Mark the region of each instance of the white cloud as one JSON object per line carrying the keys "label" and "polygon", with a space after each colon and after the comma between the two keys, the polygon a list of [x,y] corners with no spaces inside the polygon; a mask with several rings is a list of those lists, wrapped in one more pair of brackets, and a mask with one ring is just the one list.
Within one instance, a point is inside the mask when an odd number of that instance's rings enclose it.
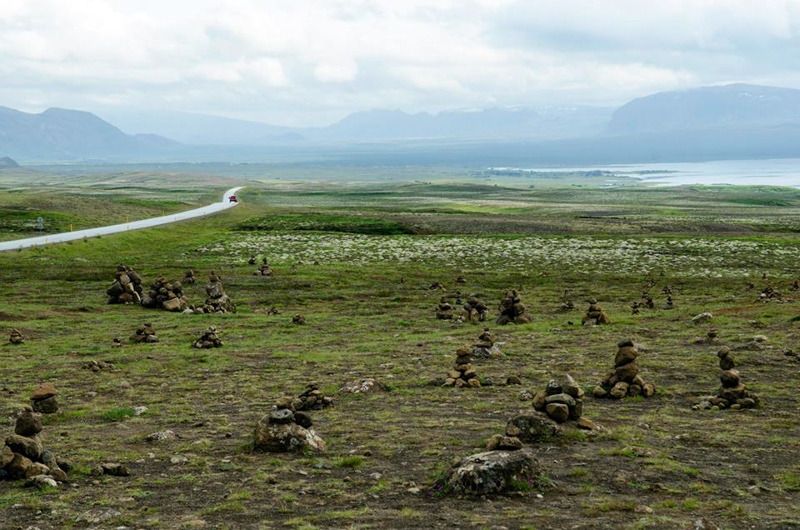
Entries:
{"label": "white cloud", "polygon": [[560,103],[620,104],[630,98],[661,90],[732,81],[763,82],[800,87],[800,3],[795,0],[662,0],[654,3],[637,0],[373,0],[190,0],[119,2],[108,0],[4,0],[0,21],[0,104],[34,111],[46,106],[72,106],[89,109],[117,105],[199,111],[293,124],[321,124],[352,111],[378,107],[436,111],[449,108]]}

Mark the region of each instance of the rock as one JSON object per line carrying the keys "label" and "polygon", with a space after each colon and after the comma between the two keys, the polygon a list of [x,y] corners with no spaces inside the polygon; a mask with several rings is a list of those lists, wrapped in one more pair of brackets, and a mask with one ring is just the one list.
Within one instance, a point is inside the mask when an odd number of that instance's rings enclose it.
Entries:
{"label": "rock", "polygon": [[639,371],[638,364],[634,361],[615,368],[615,375],[618,381],[629,383],[635,378]]}
{"label": "rock", "polygon": [[122,516],[120,511],[110,508],[100,508],[96,509],[93,509],[83,513],[74,520],[77,522],[84,522],[90,524],[97,524],[106,522],[110,520],[118,518]]}
{"label": "rock", "polygon": [[594,430],[596,427],[594,423],[590,420],[588,418],[582,417],[577,420],[577,424],[578,428],[585,430]]}
{"label": "rock", "polygon": [[56,395],[56,390],[54,386],[50,383],[45,383],[41,385],[31,394],[30,399],[34,401],[38,401],[52,397]]}
{"label": "rock", "polygon": [[558,423],[562,423],[566,422],[569,418],[569,408],[567,405],[560,403],[549,403],[546,407],[546,411],[548,416]]}
{"label": "rock", "polygon": [[718,526],[706,518],[702,518],[695,521],[692,525],[687,528],[687,530],[720,530]]}
{"label": "rock", "polygon": [[543,410],[547,403],[546,401],[547,395],[546,391],[538,391],[534,396],[532,402],[533,408],[537,410]]}
{"label": "rock", "polygon": [[616,383],[609,393],[610,397],[617,399],[624,398],[627,394],[629,384],[621,381]]}
{"label": "rock", "polygon": [[18,453],[14,452],[12,461],[6,465],[4,469],[12,479],[20,479],[25,478],[28,469],[33,463],[30,459]]}
{"label": "rock", "polygon": [[619,367],[629,363],[635,361],[639,354],[638,350],[632,346],[627,346],[619,349],[615,357],[614,364],[615,367]]}
{"label": "rock", "polygon": [[43,444],[40,437],[36,435],[29,437],[17,435],[9,435],[5,440],[5,445],[9,447],[14,453],[17,453],[33,461],[39,461],[44,450]]}
{"label": "rock", "polygon": [[39,474],[31,477],[26,480],[23,487],[35,487],[39,489],[54,488],[58,487],[57,481],[53,478],[46,475]]}
{"label": "rock", "polygon": [[506,382],[507,385],[521,385],[522,381],[520,377],[511,375],[513,376],[511,376],[507,377]]}
{"label": "rock", "polygon": [[601,398],[606,397],[608,393],[606,389],[599,385],[594,387],[592,391],[592,395],[597,398]]}
{"label": "rock", "polygon": [[103,474],[107,475],[116,476],[126,477],[131,475],[130,469],[126,466],[122,464],[118,463],[102,463],[100,466],[102,470]]}
{"label": "rock", "polygon": [[467,457],[458,462],[450,472],[447,479],[447,485],[450,490],[458,494],[483,495],[504,493],[515,489],[517,483],[522,482],[530,484],[539,476],[541,472],[538,462],[532,454],[526,450],[516,451],[492,451],[481,453]]}
{"label": "rock", "polygon": [[294,418],[295,422],[302,427],[307,429],[313,426],[313,421],[310,415],[304,412],[294,412]]}
{"label": "rock", "polygon": [[14,454],[10,447],[4,445],[0,451],[0,469],[5,468],[14,458]]}
{"label": "rock", "polygon": [[41,463],[35,462],[28,467],[25,474],[25,478],[30,478],[39,475],[49,475],[50,470],[47,466]]}
{"label": "rock", "polygon": [[690,320],[694,324],[700,324],[710,322],[713,318],[712,313],[708,312],[704,312],[697,315]]}
{"label": "rock", "polygon": [[380,392],[385,392],[389,389],[382,383],[374,378],[364,378],[346,383],[343,387],[339,389],[339,393],[361,394]]}
{"label": "rock", "polygon": [[510,419],[506,427],[506,435],[518,437],[523,442],[528,443],[550,441],[561,436],[562,432],[561,427],[548,417],[545,413],[533,412],[518,415]]}
{"label": "rock", "polygon": [[646,398],[652,397],[655,393],[655,387],[654,383],[650,382],[648,382],[643,385],[642,386],[642,396]]}
{"label": "rock", "polygon": [[502,450],[508,450],[510,451],[522,449],[522,443],[517,437],[511,436],[504,436],[499,434],[491,437],[488,441],[486,447],[487,451]]}
{"label": "rock", "polygon": [[569,395],[575,399],[582,399],[586,393],[584,391],[570,374],[566,374],[562,386],[563,392]]}
{"label": "rock", "polygon": [[558,403],[573,407],[576,405],[576,401],[573,397],[568,394],[564,393],[559,394],[551,395],[546,398],[546,403],[549,404]]}
{"label": "rock", "polygon": [[44,399],[32,401],[32,407],[35,412],[46,414],[53,414],[58,412],[58,402],[56,396],[52,396]]}
{"label": "rock", "polygon": [[314,433],[313,429],[307,429],[294,423],[288,424],[274,424],[269,422],[269,416],[265,416],[256,425],[254,435],[254,449],[271,452],[303,452],[308,451],[321,452],[325,450],[325,442]]}
{"label": "rock", "polygon": [[49,469],[48,475],[57,481],[64,482],[68,481],[68,477],[65,471],[57,468],[53,469]]}
{"label": "rock", "polygon": [[741,407],[743,409],[756,408],[757,404],[756,400],[752,398],[743,398],[739,400],[738,399],[738,403]]}
{"label": "rock", "polygon": [[547,396],[553,396],[551,395],[561,394],[563,391],[562,385],[555,379],[552,379],[547,382],[545,389]]}
{"label": "rock", "polygon": [[294,423],[295,419],[295,415],[291,410],[287,409],[278,409],[270,412],[268,421],[273,424],[281,424],[279,425]]}
{"label": "rock", "polygon": [[153,443],[176,440],[177,436],[176,433],[171,430],[164,430],[166,431],[161,431],[150,434],[144,439],[148,442]]}
{"label": "rock", "polygon": [[23,436],[29,436],[37,434],[42,430],[41,416],[29,410],[25,410],[17,418],[15,426],[15,434]]}

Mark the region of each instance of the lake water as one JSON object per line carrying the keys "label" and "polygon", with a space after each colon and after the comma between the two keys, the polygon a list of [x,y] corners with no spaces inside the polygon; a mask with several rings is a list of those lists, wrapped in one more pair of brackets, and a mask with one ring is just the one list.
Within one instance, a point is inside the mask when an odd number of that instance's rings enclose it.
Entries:
{"label": "lake water", "polygon": [[[585,171],[598,170],[609,171],[628,176],[637,176],[644,181],[658,185],[677,185],[696,184],[773,185],[777,186],[800,187],[800,159],[767,159],[763,160],[734,160],[688,163],[667,163],[603,166],[597,166],[578,168],[558,168],[558,171]],[[654,171],[664,171],[659,174],[640,174]],[[549,171],[543,168],[536,171]]]}

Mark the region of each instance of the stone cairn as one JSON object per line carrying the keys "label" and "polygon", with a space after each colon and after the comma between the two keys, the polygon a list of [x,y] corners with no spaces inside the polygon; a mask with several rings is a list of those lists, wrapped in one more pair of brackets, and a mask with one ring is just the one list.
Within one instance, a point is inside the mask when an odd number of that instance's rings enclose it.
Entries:
{"label": "stone cairn", "polygon": [[123,264],[119,264],[116,268],[115,279],[112,284],[106,291],[109,304],[137,304],[141,303],[143,297],[142,278],[131,268]]}
{"label": "stone cairn", "polygon": [[544,390],[538,392],[533,399],[533,408],[538,411],[544,413],[551,419],[557,423],[564,423],[569,420],[578,421],[582,417],[584,391],[568,373],[561,384],[555,378],[548,382]]}
{"label": "stone cairn", "polygon": [[197,282],[196,277],[193,270],[192,269],[188,269],[185,273],[183,278],[182,283],[188,285],[193,285]]}
{"label": "stone cairn", "polygon": [[527,315],[525,305],[521,303],[521,298],[516,290],[511,290],[506,292],[500,303],[499,308],[500,315],[498,317],[496,323],[499,325],[505,325],[510,323],[519,324],[529,323],[531,318]]}
{"label": "stone cairn", "polygon": [[292,318],[292,323],[298,325],[303,325],[307,322],[306,321],[305,317],[301,314],[297,313],[299,314],[295,314]]}
{"label": "stone cairn", "polygon": [[151,286],[147,293],[142,296],[141,305],[147,308],[161,309],[172,312],[180,312],[186,310],[188,306],[187,302],[183,295],[183,287],[180,281],[166,281],[163,276],[159,276]]}
{"label": "stone cairn", "polygon": [[456,387],[480,387],[481,384],[471,363],[472,361],[471,352],[469,348],[462,347],[457,350],[457,355],[454,367],[448,374],[443,386]]}
{"label": "stone cairn", "polygon": [[488,307],[484,302],[473,295],[468,297],[467,301],[463,306],[463,308],[466,313],[466,319],[471,322],[475,320],[479,322],[484,322],[488,314]]}
{"label": "stone cairn", "polygon": [[717,354],[719,361],[721,386],[716,396],[707,396],[693,406],[694,410],[717,408],[735,410],[753,408],[760,406],[760,401],[758,397],[747,390],[746,386],[741,382],[739,372],[735,368],[735,360],[728,347],[723,347]]}
{"label": "stone cairn", "polygon": [[45,414],[53,414],[58,412],[59,407],[56,395],[56,389],[51,383],[44,383],[35,390],[30,397],[32,410],[35,412]]}
{"label": "stone cairn", "polygon": [[140,326],[136,329],[134,334],[130,338],[130,340],[135,343],[155,343],[160,342],[151,324],[146,322],[144,325]]}
{"label": "stone cairn", "polygon": [[599,385],[594,388],[593,393],[594,397],[619,399],[629,396],[635,396],[652,397],[655,392],[655,385],[651,382],[647,382],[640,376],[637,360],[639,353],[632,340],[626,339],[617,343],[618,349],[614,362],[614,370],[609,373]]}
{"label": "stone cairn", "polygon": [[304,412],[295,410],[292,398],[288,397],[279,399],[271,412],[257,422],[254,434],[254,449],[271,452],[301,452],[312,451],[321,452],[325,450],[325,442],[312,430],[313,422],[311,416]]}
{"label": "stone cairn", "polygon": [[15,328],[11,330],[9,340],[10,344],[23,344],[25,341],[24,337],[20,331]]}
{"label": "stone cairn", "polygon": [[214,313],[234,313],[236,309],[229,296],[225,293],[222,280],[213,270],[209,277],[209,282],[205,288],[207,294],[207,298],[202,308],[195,308],[193,312]]}
{"label": "stone cairn", "polygon": [[562,303],[558,310],[565,312],[569,312],[574,310],[575,306],[571,298],[569,289],[565,289],[562,295]]}
{"label": "stone cairn", "polygon": [[57,487],[57,481],[64,481],[68,479],[66,473],[71,467],[68,463],[58,460],[52,452],[45,449],[41,435],[42,427],[41,416],[27,407],[16,419],[14,433],[5,438],[5,442],[0,453],[0,479],[28,479],[27,485],[43,488],[48,486]]}
{"label": "stone cairn", "polygon": [[448,301],[446,296],[442,296],[437,306],[436,311],[436,318],[439,320],[451,320],[453,317],[453,309],[452,305]]}
{"label": "stone cairn", "polygon": [[197,340],[193,342],[192,347],[202,349],[208,349],[217,347],[221,347],[224,343],[219,338],[216,331],[216,327],[214,325],[210,325]]}
{"label": "stone cairn", "polygon": [[488,328],[485,328],[483,332],[479,335],[477,343],[472,346],[472,357],[483,358],[498,357],[502,355],[502,353],[499,348],[495,344],[495,337]]}
{"label": "stone cairn", "polygon": [[600,306],[595,298],[591,298],[589,301],[590,305],[582,320],[582,324],[585,326],[610,324],[610,319]]}
{"label": "stone cairn", "polygon": [[257,261],[256,256],[252,254],[251,254],[248,260],[248,265],[255,265]]}
{"label": "stone cairn", "polygon": [[646,291],[642,293],[641,301],[638,307],[644,307],[648,309],[655,309],[655,303],[653,297]]}
{"label": "stone cairn", "polygon": [[254,274],[260,276],[272,276],[273,271],[268,263],[266,258],[263,258],[261,264]]}
{"label": "stone cairn", "polygon": [[320,383],[311,383],[306,385],[306,389],[298,396],[291,401],[292,406],[294,411],[320,410],[334,405],[333,399],[324,395],[320,388]]}

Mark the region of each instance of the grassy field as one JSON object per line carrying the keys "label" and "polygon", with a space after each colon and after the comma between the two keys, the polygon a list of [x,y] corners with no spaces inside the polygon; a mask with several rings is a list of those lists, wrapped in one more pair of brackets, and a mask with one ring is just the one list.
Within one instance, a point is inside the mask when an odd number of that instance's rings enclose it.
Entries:
{"label": "grassy field", "polygon": [[[0,528],[470,528],[683,529],[704,516],[726,530],[800,528],[800,362],[785,351],[798,348],[798,293],[790,290],[800,256],[800,193],[794,189],[717,187],[647,188],[632,183],[604,188],[601,181],[491,182],[444,175],[434,179],[342,183],[249,179],[239,207],[213,217],[165,227],[0,255],[0,339],[15,327],[27,337],[24,345],[0,344],[0,406],[6,435],[13,433],[13,416],[42,381],[58,388],[61,411],[45,418],[45,446],[76,464],[68,484],[56,490],[36,491],[0,480]],[[586,400],[584,415],[605,428],[594,437],[576,431],[561,441],[532,445],[545,472],[535,489],[492,498],[464,499],[437,495],[430,489],[455,458],[480,451],[490,436],[503,432],[508,418],[532,406],[519,395],[568,372],[590,390],[612,366],[617,340],[630,337],[642,346],[641,373],[658,387],[653,399]],[[234,181],[205,176],[148,173],[63,179],[15,174],[0,177],[0,236],[9,240],[27,232],[9,227],[21,210],[75,225],[98,224],[189,208],[212,201]],[[498,381],[517,374],[524,384],[463,390],[426,385],[451,368],[457,347],[474,343],[482,326],[435,320],[434,308],[442,292],[427,289],[434,280],[446,285],[448,295],[475,293],[495,309],[505,289],[518,289],[534,320],[529,324],[493,328],[504,356],[475,362],[479,375]],[[216,270],[239,311],[231,315],[187,315],[106,304],[105,292],[120,261],[134,268],[150,283],[159,275],[178,279],[191,267],[202,281],[186,289],[190,304],[203,301],[206,274]],[[265,454],[251,451],[253,428],[278,396],[299,394],[309,382],[319,382],[336,407],[311,413],[328,452],[316,455]],[[716,352],[723,344],[733,349],[743,381],[763,400],[762,408],[745,411],[691,411],[692,404],[719,387]],[[370,376],[383,381],[391,391],[367,396],[338,394],[344,382]],[[579,321],[590,297],[596,297],[613,321],[609,326],[582,327]],[[210,324],[216,325],[226,346],[212,351],[193,350],[189,344]],[[120,461],[131,468],[131,477],[90,476],[91,465]],[[144,322],[152,322],[161,342],[135,346],[126,339]],[[274,277],[256,277],[247,257],[267,257],[275,270]],[[632,316],[629,305],[648,289],[657,307]],[[144,438],[167,428],[179,435],[175,441],[151,444]],[[769,284],[783,294],[783,301],[760,301],[758,292]],[[115,370],[93,372],[82,367],[92,360],[112,362]],[[694,344],[712,328],[719,330],[719,344]],[[715,316],[709,324],[693,325],[689,319],[706,310]],[[671,288],[676,308],[666,311],[664,287]],[[562,312],[565,290],[577,309]],[[290,323],[296,313],[306,316],[305,326]],[[125,346],[113,349],[112,338],[121,336]]]}

